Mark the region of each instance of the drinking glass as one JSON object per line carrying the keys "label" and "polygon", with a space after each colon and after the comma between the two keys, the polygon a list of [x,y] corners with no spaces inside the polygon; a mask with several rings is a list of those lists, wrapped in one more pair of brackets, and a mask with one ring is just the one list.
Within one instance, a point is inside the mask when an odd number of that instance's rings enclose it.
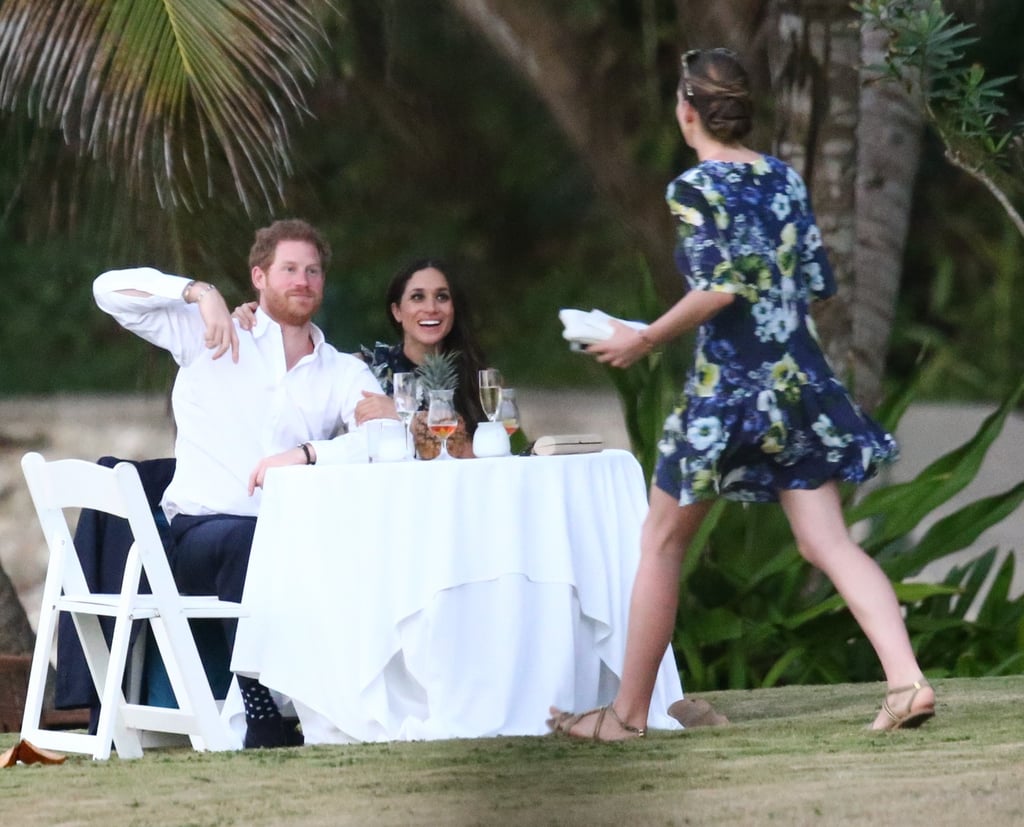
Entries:
{"label": "drinking glass", "polygon": [[429,400],[427,419],[427,424],[430,431],[441,439],[441,448],[436,460],[447,460],[451,458],[447,450],[447,441],[457,428],[458,418],[453,401],[454,390],[428,390]]}
{"label": "drinking glass", "polygon": [[495,421],[502,382],[501,373],[496,369],[488,368],[479,370],[478,379],[480,399],[483,410],[489,421]]}
{"label": "drinking glass", "polygon": [[410,428],[411,420],[418,408],[418,395],[417,378],[415,372],[397,372],[392,375],[393,391],[393,399],[397,413],[405,428],[406,434],[407,456],[409,453],[408,446],[411,440],[411,432]]}
{"label": "drinking glass", "polygon": [[516,392],[514,388],[501,388],[499,402],[495,420],[502,422],[507,434],[510,436],[518,430],[520,426],[520,414],[516,397]]}

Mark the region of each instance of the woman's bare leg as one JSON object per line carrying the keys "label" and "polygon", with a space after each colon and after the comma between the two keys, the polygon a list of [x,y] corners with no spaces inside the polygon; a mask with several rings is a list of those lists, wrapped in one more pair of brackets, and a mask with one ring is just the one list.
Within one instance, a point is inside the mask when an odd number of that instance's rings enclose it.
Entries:
{"label": "woman's bare leg", "polygon": [[[897,688],[910,685],[921,678],[922,672],[914,655],[899,604],[889,579],[874,560],[850,538],[842,513],[837,484],[830,482],[817,489],[779,491],[780,501],[791,526],[801,554],[812,564],[823,571],[841,595],[878,656],[889,688]],[[934,705],[934,692],[926,685],[914,700],[914,709]],[[882,729],[890,720],[883,710],[872,725]]]}
{"label": "woman's bare leg", "polygon": [[[644,729],[659,667],[674,632],[678,599],[680,569],[686,550],[711,506],[710,501],[681,507],[674,498],[652,485],[648,514],[642,527],[640,560],[632,589],[623,672],[620,687],[612,706],[617,715],[625,724]],[[606,715],[601,728],[601,740],[615,740],[630,736],[611,715]],[[592,736],[595,719],[587,717],[570,730],[573,735]]]}

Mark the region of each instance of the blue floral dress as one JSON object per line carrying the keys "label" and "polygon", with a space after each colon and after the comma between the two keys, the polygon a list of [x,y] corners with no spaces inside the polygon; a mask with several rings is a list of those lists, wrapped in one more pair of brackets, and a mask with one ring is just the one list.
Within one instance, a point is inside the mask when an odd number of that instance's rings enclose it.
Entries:
{"label": "blue floral dress", "polygon": [[694,361],[680,399],[666,420],[655,477],[657,486],[686,504],[721,495],[734,500],[764,502],[777,500],[779,489],[813,489],[832,479],[859,482],[874,476],[880,466],[899,457],[895,439],[862,412],[833,373],[822,350],[808,309],[811,301],[835,294],[835,282],[809,202],[805,184],[795,171],[779,160],[765,155],[754,163],[704,161],[669,184],[666,198],[677,223],[676,262],[690,289],[734,293],[736,300],[699,328]]}
{"label": "blue floral dress", "polygon": [[[373,374],[378,380],[386,396],[393,396],[393,374],[400,372],[415,372],[418,366],[405,355],[402,344],[390,345],[378,341],[372,349],[361,344],[360,349],[360,355],[367,364]],[[426,409],[425,400],[421,397],[421,409]]]}

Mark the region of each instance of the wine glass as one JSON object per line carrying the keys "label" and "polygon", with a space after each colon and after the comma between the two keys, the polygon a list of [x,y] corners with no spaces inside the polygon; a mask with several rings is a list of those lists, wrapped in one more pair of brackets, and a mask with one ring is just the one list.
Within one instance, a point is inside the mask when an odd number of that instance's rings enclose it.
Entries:
{"label": "wine glass", "polygon": [[440,452],[436,459],[441,460],[452,459],[447,450],[447,440],[455,431],[458,425],[458,419],[453,400],[454,390],[428,390],[429,401],[427,419],[427,424],[430,431],[441,439],[441,447]]}
{"label": "wine glass", "polygon": [[520,427],[520,414],[516,397],[516,392],[514,388],[501,388],[500,395],[496,416],[496,420],[501,422],[509,436],[515,433]]}
{"label": "wine glass", "polygon": [[478,375],[479,392],[482,408],[489,421],[495,422],[502,381],[501,373],[496,369],[488,368],[479,370]]}
{"label": "wine glass", "polygon": [[417,378],[415,372],[397,372],[392,375],[393,391],[393,399],[397,413],[405,428],[406,434],[407,456],[408,454],[408,445],[411,438],[410,424],[411,420],[418,408]]}

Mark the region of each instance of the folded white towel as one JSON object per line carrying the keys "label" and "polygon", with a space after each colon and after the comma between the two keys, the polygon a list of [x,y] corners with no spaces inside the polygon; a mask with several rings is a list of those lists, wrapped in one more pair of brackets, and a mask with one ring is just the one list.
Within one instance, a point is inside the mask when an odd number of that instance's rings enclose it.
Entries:
{"label": "folded white towel", "polygon": [[642,322],[619,319],[597,309],[588,312],[576,309],[560,309],[559,318],[563,325],[563,338],[570,342],[574,349],[580,349],[584,346],[607,339],[612,335],[613,329],[610,320],[617,321],[639,330],[644,330],[649,326]]}

